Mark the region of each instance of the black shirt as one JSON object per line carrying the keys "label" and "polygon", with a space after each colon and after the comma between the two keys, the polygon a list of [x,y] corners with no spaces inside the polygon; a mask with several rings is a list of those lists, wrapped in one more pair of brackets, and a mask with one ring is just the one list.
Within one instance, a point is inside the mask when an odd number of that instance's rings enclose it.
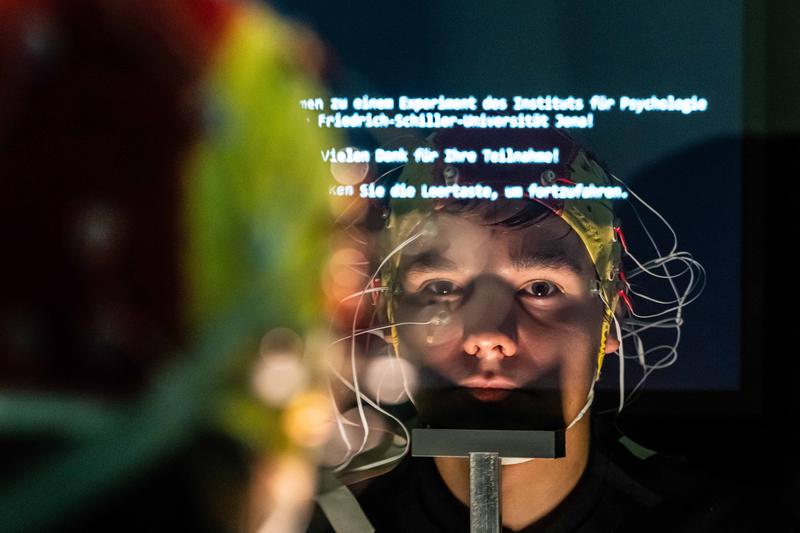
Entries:
{"label": "black shirt", "polygon": [[[636,455],[619,440],[620,434],[593,421],[592,436],[587,467],[572,492],[545,517],[518,532],[526,533],[722,532],[774,531],[774,512],[769,518],[754,505],[756,499],[746,486],[717,480],[706,474],[689,468],[683,460],[655,454],[643,459]],[[407,457],[394,470],[354,489],[361,506],[377,533],[429,533],[469,531],[469,509],[452,494],[443,481],[432,459]],[[316,507],[308,532],[317,533],[332,531],[323,513]],[[788,524],[781,524],[779,531],[790,531]],[[503,532],[512,533],[512,529],[504,528]],[[772,524],[766,530],[765,522]]]}

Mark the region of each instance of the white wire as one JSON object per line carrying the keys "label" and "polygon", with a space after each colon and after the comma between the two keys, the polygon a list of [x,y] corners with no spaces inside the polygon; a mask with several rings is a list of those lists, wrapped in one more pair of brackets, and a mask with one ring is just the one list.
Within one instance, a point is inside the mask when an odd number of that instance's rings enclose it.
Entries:
{"label": "white wire", "polygon": [[[342,376],[329,360],[328,365],[335,376],[350,390],[358,397],[381,413],[395,421],[400,426],[404,433],[405,443],[403,452],[392,457],[367,465],[351,469],[348,471],[357,471],[364,470],[387,464],[406,455],[408,451],[410,442],[410,435],[406,426],[396,417],[371,400],[370,398],[359,390],[343,376]],[[361,448],[357,453],[352,453],[352,448],[348,445],[348,458],[344,462],[334,469],[334,472],[340,472],[348,467],[353,458],[363,451]],[[362,425],[366,435],[368,429]]]}
{"label": "white wire", "polygon": [[[620,363],[619,365],[620,401],[618,412],[621,412],[624,406],[625,398],[624,396],[625,370],[624,343],[620,340],[619,347],[617,352]],[[617,334],[618,339],[622,338],[621,327],[615,315],[612,313],[612,318]],[[644,361],[641,358],[640,361]]]}
{"label": "white wire", "polygon": [[[623,185],[631,195],[660,219],[672,235],[672,246],[668,254],[662,255],[658,245],[633,204],[629,201],[634,213],[657,255],[654,259],[642,262],[625,246],[624,252],[639,267],[630,270],[625,278],[632,279],[644,272],[658,279],[667,279],[675,298],[664,300],[654,298],[635,290],[628,282],[627,291],[641,299],[657,305],[670,306],[666,309],[652,314],[637,314],[630,308],[631,318],[626,318],[624,326],[613,313],[612,318],[620,343],[617,351],[620,367],[620,403],[616,411],[620,412],[654,370],[666,368],[677,362],[677,350],[681,337],[682,316],[683,308],[697,299],[705,289],[706,277],[705,268],[687,252],[677,251],[678,242],[677,235],[672,227],[661,214],[629,188],[624,182],[612,174],[612,178]],[[645,350],[639,333],[652,328],[677,330],[673,345],[662,345]],[[625,359],[637,358],[644,374],[626,397],[624,390]],[[667,349],[667,354],[652,365],[647,364],[648,356],[659,350]],[[626,356],[624,352],[625,341],[630,338],[634,343],[636,355]],[[683,277],[688,273],[689,278],[684,291],[680,292],[673,281]],[[686,266],[676,274],[671,272],[669,266],[676,261]],[[643,320],[657,318],[675,311],[675,316],[651,322]],[[663,274],[653,271],[656,267],[663,270]],[[608,306],[601,293],[601,300]]]}
{"label": "white wire", "polygon": [[[639,315],[633,312],[631,314],[638,318],[654,318],[671,312],[688,305],[699,298],[705,288],[705,281],[706,279],[705,270],[701,264],[693,259],[686,260],[686,258],[682,258],[678,260],[685,261],[689,266],[689,282],[684,292],[679,297],[675,289],[676,297],[674,300],[661,301],[633,290],[629,291],[645,300],[658,304],[667,305],[677,303],[678,305],[652,315]],[[687,301],[686,299],[695,289],[699,283],[695,282],[694,270],[690,266],[696,266],[701,274],[697,277],[702,281],[702,285],[696,295]],[[669,261],[660,263],[665,268]],[[675,276],[669,278],[671,281]],[[629,256],[634,257],[629,252]]]}
{"label": "white wire", "polygon": [[362,330],[338,339],[329,344],[329,348],[338,343],[354,338],[354,337],[373,333],[384,330],[389,329],[393,326],[414,325],[427,325],[435,323],[434,319],[423,322],[410,321],[391,324]]}
{"label": "white wire", "polygon": [[[367,291],[372,280],[376,277],[387,262],[397,253],[424,234],[424,232],[418,232],[405,240],[398,245],[389,253],[383,259],[375,271],[370,277],[361,294],[353,314],[350,357],[351,361],[351,368],[353,380],[354,392],[359,391],[356,395],[356,402],[360,420],[364,429],[362,442],[356,455],[364,450],[369,436],[369,427],[363,407],[362,399],[358,382],[358,376],[356,367],[355,346],[355,329],[360,309],[364,296],[363,292]],[[420,222],[418,221],[410,231],[414,231]],[[349,464],[350,458],[344,465]]]}
{"label": "white wire", "polygon": [[390,289],[387,287],[376,287],[361,291],[358,291],[347,296],[343,298],[339,301],[339,306],[343,302],[350,299],[367,294],[371,293],[388,291]]}
{"label": "white wire", "polygon": [[570,424],[566,427],[565,431],[567,431],[577,423],[584,415],[588,410],[593,403],[594,395],[594,385],[596,382],[594,380],[587,395],[587,399],[583,407]]}
{"label": "white wire", "polygon": [[[671,256],[676,253],[678,242],[677,236],[673,228],[662,215],[640,197],[615,175],[611,174],[612,178],[623,184],[630,193],[661,220],[669,230],[673,237],[673,245],[667,256]],[[629,202],[632,208],[634,213],[656,252],[657,256],[664,257],[654,239],[650,233],[632,202]],[[679,298],[677,289],[670,276],[668,280],[677,299]],[[663,262],[660,265],[667,276],[671,275],[666,266],[669,263]],[[677,307],[677,316],[680,318],[682,311],[681,303]],[[626,253],[638,262],[626,248]],[[640,265],[643,270],[647,271],[647,269]]]}

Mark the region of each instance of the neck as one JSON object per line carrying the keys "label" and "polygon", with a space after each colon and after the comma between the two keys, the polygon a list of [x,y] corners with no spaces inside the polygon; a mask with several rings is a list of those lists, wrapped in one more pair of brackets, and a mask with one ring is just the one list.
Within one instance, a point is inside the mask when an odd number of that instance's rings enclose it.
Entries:
{"label": "neck", "polygon": [[[588,462],[590,433],[589,418],[585,416],[567,432],[565,438],[566,453],[564,457],[556,459],[535,459],[521,463],[504,465],[501,469],[501,500],[503,525],[513,530],[521,529],[537,521],[549,513],[573,490],[584,471]],[[462,503],[469,506],[469,464],[468,459],[457,457],[435,457],[435,463],[442,478],[449,489]]]}

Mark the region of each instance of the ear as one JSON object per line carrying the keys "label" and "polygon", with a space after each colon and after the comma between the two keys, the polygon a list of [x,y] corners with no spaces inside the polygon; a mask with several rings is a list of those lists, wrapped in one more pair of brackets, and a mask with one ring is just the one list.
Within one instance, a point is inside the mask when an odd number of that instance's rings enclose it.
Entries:
{"label": "ear", "polygon": [[[606,341],[605,352],[607,354],[615,352],[620,348],[620,340],[617,335],[616,327],[613,319],[612,319],[608,336]],[[626,309],[619,298],[616,304],[614,315],[617,321],[620,321],[624,318]]]}

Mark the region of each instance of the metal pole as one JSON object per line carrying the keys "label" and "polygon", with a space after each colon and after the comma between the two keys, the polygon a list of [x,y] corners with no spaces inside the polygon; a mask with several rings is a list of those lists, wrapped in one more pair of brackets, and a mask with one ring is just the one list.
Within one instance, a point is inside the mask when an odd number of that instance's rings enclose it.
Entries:
{"label": "metal pole", "polygon": [[501,524],[500,476],[501,462],[498,452],[473,452],[469,454],[470,466],[470,533],[500,533],[502,529]]}

